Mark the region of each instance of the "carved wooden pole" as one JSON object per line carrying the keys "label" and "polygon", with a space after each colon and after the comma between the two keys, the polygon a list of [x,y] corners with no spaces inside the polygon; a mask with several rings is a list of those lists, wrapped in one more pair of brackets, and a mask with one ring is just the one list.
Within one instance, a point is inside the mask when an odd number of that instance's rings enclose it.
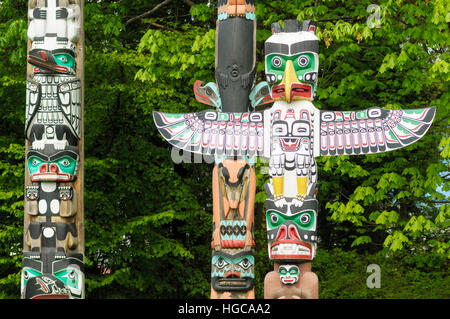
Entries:
{"label": "carved wooden pole", "polygon": [[[225,139],[225,134],[216,139],[214,152],[216,163],[212,173],[213,201],[213,223],[211,273],[211,299],[224,298],[254,298],[254,236],[253,232],[254,216],[254,204],[256,188],[256,180],[252,159],[235,155],[231,156],[225,151],[240,147],[239,127],[234,125],[223,126],[224,122],[212,119],[210,123],[212,129],[232,131],[235,135]],[[215,68],[216,83],[209,83],[203,87],[200,81],[195,82],[194,91],[198,101],[215,107],[222,112],[248,112],[252,106],[249,96],[253,88],[256,71],[256,25],[254,1],[219,1],[216,34]]]}
{"label": "carved wooden pole", "polygon": [[[212,274],[212,298],[253,298],[253,288],[246,290],[242,278],[252,278],[251,273],[245,273],[243,269],[252,269],[253,254],[248,234],[242,250],[244,239],[238,237],[240,226],[245,225],[251,233],[249,220],[244,220],[243,208],[254,199],[239,197],[234,187],[238,185],[246,189],[240,178],[245,176],[245,159],[258,156],[269,159],[269,169],[270,181],[265,186],[268,197],[266,201],[266,221],[269,258],[274,262],[274,269],[265,276],[264,298],[318,298],[318,278],[311,270],[311,263],[316,254],[318,205],[316,200],[317,172],[315,157],[378,153],[394,150],[414,143],[426,133],[432,123],[436,111],[434,107],[417,109],[389,110],[377,107],[356,111],[327,111],[317,109],[312,102],[317,89],[319,69],[319,41],[316,35],[316,22],[310,21],[285,20],[283,26],[279,23],[272,24],[272,35],[265,43],[265,65],[266,81],[252,87],[249,97],[251,106],[272,102],[272,107],[263,111],[249,112],[235,108],[226,109],[221,103],[227,100],[219,97],[227,94],[227,84],[234,83],[232,91],[237,96],[249,79],[245,76],[249,70],[242,68],[238,62],[220,63],[221,52],[216,53],[216,78],[219,85],[208,84],[203,87],[197,83],[195,88],[197,99],[219,109],[185,114],[153,113],[156,126],[165,139],[175,147],[194,153],[215,155],[221,163],[215,167],[213,175],[214,219]],[[229,15],[231,4],[219,1],[219,23],[222,15],[227,23],[232,22]],[[221,42],[223,25],[219,24],[217,40]],[[226,45],[233,52],[233,45]],[[245,8],[249,5],[249,1],[245,1]],[[244,1],[236,1],[243,6]],[[243,164],[238,164],[238,156]]]}
{"label": "carved wooden pole", "polygon": [[84,298],[84,250],[83,181],[84,177],[83,162],[84,157],[83,138],[83,83],[84,51],[83,12],[84,2],[80,0],[29,0],[27,91],[25,128],[26,140],[24,233],[23,266],[21,280],[21,298]]}
{"label": "carved wooden pole", "polygon": [[317,91],[319,64],[319,41],[316,35],[316,22],[310,21],[285,20],[282,27],[279,22],[272,24],[272,35],[265,43],[265,55],[266,79],[269,85],[271,98],[275,101],[270,110],[265,112],[264,118],[270,118],[270,128],[265,136],[269,141],[268,145],[270,153],[269,171],[270,181],[266,186],[267,197],[266,204],[266,220],[269,257],[274,261],[274,270],[265,276],[264,298],[319,298],[318,277],[311,270],[311,263],[316,255],[318,206],[316,201],[317,185],[317,170],[315,157],[324,156],[363,154],[384,152],[400,148],[415,142],[426,133],[434,117],[435,109],[429,108],[410,110],[386,110],[376,107],[359,111],[319,111],[312,103]]}

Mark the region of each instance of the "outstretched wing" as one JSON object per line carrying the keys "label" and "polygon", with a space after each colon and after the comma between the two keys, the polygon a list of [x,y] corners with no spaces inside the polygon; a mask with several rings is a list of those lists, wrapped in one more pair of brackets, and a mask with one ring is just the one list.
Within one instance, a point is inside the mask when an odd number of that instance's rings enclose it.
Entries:
{"label": "outstretched wing", "polygon": [[77,137],[79,139],[81,135],[81,81],[78,79],[63,82],[58,85],[58,101],[62,112],[67,120],[70,124],[73,132]]}
{"label": "outstretched wing", "polygon": [[208,110],[196,113],[178,114],[163,113],[154,111],[153,115],[156,126],[163,137],[172,145],[178,148],[194,153],[209,155],[248,156],[262,155],[264,147],[264,121],[263,112],[231,113]]}
{"label": "outstretched wing", "polygon": [[428,130],[435,116],[435,107],[419,109],[401,110],[389,110],[376,107],[359,111],[345,111],[341,112],[325,111],[320,111],[320,153],[314,155],[318,156],[351,155],[384,152],[394,150],[412,144],[421,138]]}

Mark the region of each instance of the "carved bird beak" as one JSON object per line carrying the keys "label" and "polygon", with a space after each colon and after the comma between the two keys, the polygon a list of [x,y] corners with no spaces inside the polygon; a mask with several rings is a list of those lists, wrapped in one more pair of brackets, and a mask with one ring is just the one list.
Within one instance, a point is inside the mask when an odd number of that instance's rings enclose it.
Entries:
{"label": "carved bird beak", "polygon": [[291,103],[292,97],[291,91],[292,87],[292,83],[297,82],[298,82],[297,78],[293,64],[291,60],[287,60],[286,66],[281,84],[284,84],[285,88],[285,94],[287,103]]}

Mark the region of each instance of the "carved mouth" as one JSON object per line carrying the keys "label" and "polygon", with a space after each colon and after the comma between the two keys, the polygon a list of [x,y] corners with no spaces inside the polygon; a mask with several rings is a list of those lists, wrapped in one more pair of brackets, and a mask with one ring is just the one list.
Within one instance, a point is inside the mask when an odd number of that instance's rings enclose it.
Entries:
{"label": "carved mouth", "polygon": [[37,173],[39,174],[34,174],[31,176],[31,180],[34,181],[70,181],[73,179],[73,175],[67,174],[44,173],[43,173]]}
{"label": "carved mouth", "polygon": [[296,138],[280,138],[282,146],[282,150],[285,151],[298,151],[300,142],[300,139]]}
{"label": "carved mouth", "polygon": [[289,283],[287,284],[292,283],[295,281],[294,278],[285,278],[283,279],[284,283]]}
{"label": "carved mouth", "polygon": [[270,245],[270,259],[312,259],[312,245],[300,241],[294,240],[284,240],[275,242]]}

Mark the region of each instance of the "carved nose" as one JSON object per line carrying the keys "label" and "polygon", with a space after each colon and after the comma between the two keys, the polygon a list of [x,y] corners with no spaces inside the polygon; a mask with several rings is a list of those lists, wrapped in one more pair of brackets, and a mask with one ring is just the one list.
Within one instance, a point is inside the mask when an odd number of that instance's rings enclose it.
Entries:
{"label": "carved nose", "polygon": [[287,230],[286,225],[281,225],[278,231],[278,233],[276,238],[277,242],[278,240],[282,240],[286,239],[287,235]]}
{"label": "carved nose", "polygon": [[225,278],[240,278],[240,273],[238,271],[234,270],[233,271],[229,271],[225,274]]}
{"label": "carved nose", "polygon": [[53,163],[51,163],[50,166],[50,172],[53,173],[58,173],[59,170],[57,164]]}
{"label": "carved nose", "polygon": [[290,239],[299,240],[300,240],[300,238],[296,228],[294,225],[289,225],[289,227],[288,231]]}
{"label": "carved nose", "polygon": [[289,239],[294,240],[300,240],[300,238],[296,228],[294,225],[281,225],[278,231],[277,237],[276,240],[285,240]]}
{"label": "carved nose", "polygon": [[39,172],[42,173],[46,173],[47,171],[47,169],[48,165],[46,164],[42,164],[39,168]]}

